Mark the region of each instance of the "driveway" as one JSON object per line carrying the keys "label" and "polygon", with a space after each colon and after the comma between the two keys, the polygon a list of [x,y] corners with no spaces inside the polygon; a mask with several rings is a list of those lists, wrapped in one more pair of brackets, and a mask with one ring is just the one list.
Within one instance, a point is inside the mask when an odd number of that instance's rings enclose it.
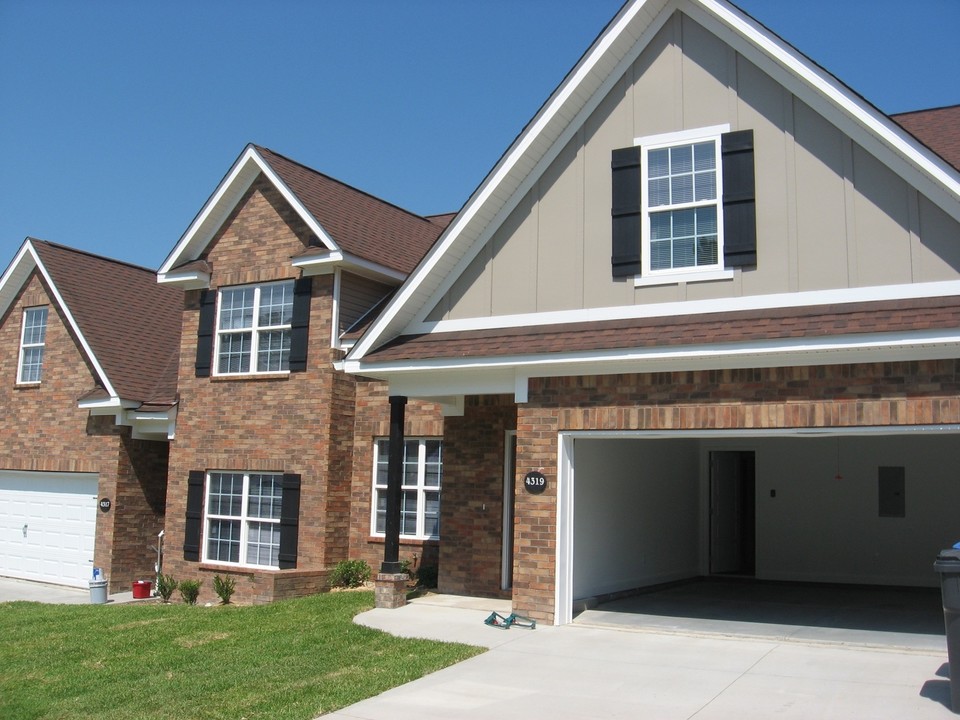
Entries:
{"label": "driveway", "polygon": [[849,718],[898,719],[951,718],[946,650],[927,647],[929,638],[919,638],[916,646],[899,636],[895,645],[883,646],[881,633],[868,644],[790,638],[741,637],[731,634],[622,625],[617,628],[578,623],[561,627],[539,626],[533,630],[518,628],[503,630],[486,626],[483,621],[492,610],[509,613],[508,605],[498,601],[429,596],[396,610],[373,610],[358,616],[357,622],[401,635],[470,642],[490,647],[489,652],[324,717],[343,719],[386,720],[445,718],[525,718],[637,718],[713,720],[755,718]]}

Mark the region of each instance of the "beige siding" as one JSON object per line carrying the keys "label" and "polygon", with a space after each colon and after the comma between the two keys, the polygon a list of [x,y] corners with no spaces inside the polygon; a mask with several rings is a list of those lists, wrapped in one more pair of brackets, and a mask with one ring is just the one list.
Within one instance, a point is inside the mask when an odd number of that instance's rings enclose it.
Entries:
{"label": "beige siding", "polygon": [[[689,18],[677,14],[668,21],[560,153],[445,296],[438,300],[429,320],[440,320],[680,301],[954,279],[960,276],[960,226],[832,124],[713,34]],[[640,287],[610,276],[610,152],[643,136],[724,124],[754,132],[757,191],[758,267],[736,271],[733,280]]]}

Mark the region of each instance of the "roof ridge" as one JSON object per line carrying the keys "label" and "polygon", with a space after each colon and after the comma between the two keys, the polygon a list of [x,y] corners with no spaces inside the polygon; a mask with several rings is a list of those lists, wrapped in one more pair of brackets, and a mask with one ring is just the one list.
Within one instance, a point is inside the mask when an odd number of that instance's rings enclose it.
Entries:
{"label": "roof ridge", "polygon": [[265,151],[284,160],[300,167],[309,172],[322,177],[345,188],[371,199],[381,204],[397,210],[411,217],[426,223],[433,224],[428,218],[428,216],[421,215],[352,185],[346,182],[327,174],[264,146],[251,143],[251,145],[259,151]]}
{"label": "roof ridge", "polygon": [[85,250],[65,245],[64,244],[28,236],[27,240],[34,244],[39,243],[60,250],[89,257],[93,259],[109,263],[115,265],[125,266],[132,269],[145,272],[152,275],[156,275],[156,270],[152,269],[126,261],[102,255]]}

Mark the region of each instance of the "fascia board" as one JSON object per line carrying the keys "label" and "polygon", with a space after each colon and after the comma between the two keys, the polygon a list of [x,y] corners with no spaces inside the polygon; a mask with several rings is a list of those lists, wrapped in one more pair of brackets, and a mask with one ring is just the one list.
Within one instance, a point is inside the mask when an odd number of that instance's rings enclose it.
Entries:
{"label": "fascia board", "polygon": [[[10,291],[15,295],[20,289],[31,271],[36,268],[43,278],[53,296],[54,301],[60,310],[81,346],[81,348],[93,367],[105,390],[110,396],[117,396],[103,368],[86,339],[60,292],[29,239],[28,239],[21,248],[11,265],[0,280],[0,301],[5,304],[4,313],[8,310],[13,297],[7,297]],[[18,279],[20,283],[14,290],[13,285]]]}
{"label": "fascia board", "polygon": [[330,251],[335,251],[339,249],[329,235],[296,196],[252,145],[248,145],[200,211],[158,271],[158,276],[168,275],[175,266],[197,258],[235,207],[239,199],[247,190],[260,172],[264,174],[312,231]]}
{"label": "fascia board", "polygon": [[210,284],[210,274],[198,271],[186,271],[184,272],[158,273],[157,278],[158,283],[165,284],[177,285],[181,287],[185,290],[191,290],[208,288]]}
{"label": "fascia board", "polygon": [[407,276],[404,272],[398,271],[349,253],[339,250],[313,258],[297,258],[292,261],[292,266],[302,269],[305,276],[331,274],[338,268],[373,279],[398,283],[403,282]]}

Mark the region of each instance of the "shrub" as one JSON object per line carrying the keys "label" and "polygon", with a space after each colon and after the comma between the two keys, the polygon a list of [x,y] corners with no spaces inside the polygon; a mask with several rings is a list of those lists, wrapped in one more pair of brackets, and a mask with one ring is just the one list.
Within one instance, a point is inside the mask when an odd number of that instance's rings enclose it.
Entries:
{"label": "shrub", "polygon": [[180,594],[186,604],[195,605],[200,592],[201,582],[200,580],[184,580],[179,582]]}
{"label": "shrub", "polygon": [[371,567],[363,560],[357,560],[345,560],[338,563],[331,572],[330,579],[331,585],[335,587],[343,587],[354,588],[359,587],[371,578]]}
{"label": "shrub", "polygon": [[157,578],[157,593],[165,603],[169,603],[173,592],[178,588],[178,583],[172,575],[159,574]]}
{"label": "shrub", "polygon": [[236,584],[235,579],[229,576],[225,577],[215,575],[213,579],[213,586],[216,593],[220,598],[223,604],[229,604],[231,597],[234,593]]}

